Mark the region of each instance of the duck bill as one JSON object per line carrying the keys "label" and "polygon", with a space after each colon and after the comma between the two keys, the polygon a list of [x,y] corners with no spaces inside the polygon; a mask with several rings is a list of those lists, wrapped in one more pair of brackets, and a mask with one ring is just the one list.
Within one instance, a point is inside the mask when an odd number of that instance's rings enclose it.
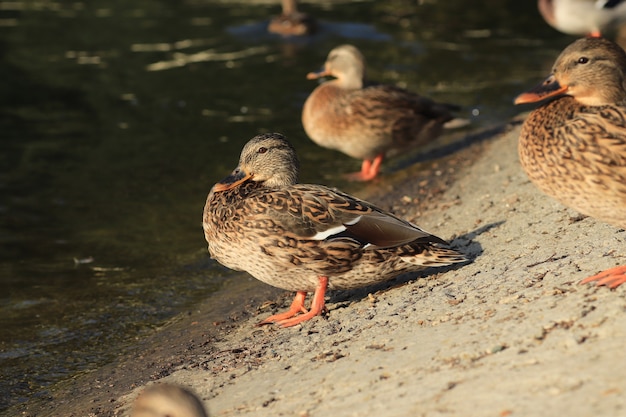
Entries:
{"label": "duck bill", "polygon": [[522,104],[538,102],[548,98],[558,96],[566,93],[568,89],[568,85],[562,85],[555,79],[554,75],[551,75],[540,84],[528,91],[519,95],[514,101],[514,104]]}
{"label": "duck bill", "polygon": [[233,173],[219,182],[214,185],[213,190],[215,192],[219,192],[229,190],[236,187],[254,176],[252,173],[247,173],[243,170],[237,168]]}
{"label": "duck bill", "polygon": [[326,76],[330,76],[331,75],[330,72],[325,69],[323,69],[317,72],[312,72],[308,73],[306,77],[308,80],[312,80],[321,78]]}

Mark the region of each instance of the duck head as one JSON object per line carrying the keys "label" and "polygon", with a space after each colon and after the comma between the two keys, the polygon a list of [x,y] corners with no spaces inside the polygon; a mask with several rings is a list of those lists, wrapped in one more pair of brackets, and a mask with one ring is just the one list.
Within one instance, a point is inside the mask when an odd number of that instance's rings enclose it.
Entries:
{"label": "duck head", "polygon": [[600,38],[584,38],[576,41],[564,49],[557,59],[552,69],[552,73],[540,84],[517,97],[514,102],[518,104],[537,102],[545,99],[562,95],[568,95],[573,97],[583,105],[595,106],[619,103],[626,100],[626,91],[624,87],[624,79],[626,75],[626,54],[623,49],[616,44],[608,40]]}
{"label": "duck head", "polygon": [[345,44],[331,50],[321,71],[307,74],[307,79],[316,79],[327,76],[331,76],[337,78],[344,88],[353,88],[357,89],[362,87],[365,74],[365,59],[361,52],[353,45]]}
{"label": "duck head", "polygon": [[295,150],[283,135],[276,133],[269,133],[256,136],[247,143],[242,150],[238,166],[232,173],[214,186],[212,191],[217,192],[231,189],[249,180],[263,183],[263,185],[272,188],[290,185],[297,183],[299,171],[299,163]]}

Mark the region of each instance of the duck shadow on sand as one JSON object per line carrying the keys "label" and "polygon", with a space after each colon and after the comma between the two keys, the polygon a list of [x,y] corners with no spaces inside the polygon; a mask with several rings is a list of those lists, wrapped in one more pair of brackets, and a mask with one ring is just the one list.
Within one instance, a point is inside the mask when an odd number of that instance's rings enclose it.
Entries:
{"label": "duck shadow on sand", "polygon": [[461,131],[442,135],[455,137],[460,135],[460,139],[453,139],[450,143],[418,150],[417,152],[411,152],[405,157],[396,157],[394,163],[389,165],[386,170],[388,172],[395,172],[404,170],[416,164],[432,161],[450,156],[474,144],[489,140],[509,130],[513,127],[522,123],[522,120],[512,120],[507,123],[487,128],[477,132],[467,134]]}

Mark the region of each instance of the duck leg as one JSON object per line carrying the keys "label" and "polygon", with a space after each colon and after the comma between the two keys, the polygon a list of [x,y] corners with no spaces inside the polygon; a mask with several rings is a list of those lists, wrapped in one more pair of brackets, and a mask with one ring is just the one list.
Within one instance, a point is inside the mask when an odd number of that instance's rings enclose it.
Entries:
{"label": "duck leg", "polygon": [[602,34],[599,29],[598,31],[597,29],[588,33],[587,37],[592,38],[601,38],[602,36]]}
{"label": "duck leg", "polygon": [[364,160],[362,164],[361,171],[347,175],[348,179],[355,181],[369,181],[373,179],[377,176],[380,171],[380,168],[384,158],[384,154],[379,154],[372,160]]}
{"label": "duck leg", "polygon": [[606,285],[610,288],[615,288],[624,283],[626,283],[626,265],[624,266],[620,266],[608,269],[597,274],[584,279],[579,283],[583,284],[595,281],[598,286],[602,285]]}
{"label": "duck leg", "polygon": [[[306,291],[298,291],[288,311],[268,317],[256,325],[262,325],[275,323],[283,327],[289,327],[300,323],[320,314],[324,310],[325,304],[324,298],[328,283],[328,278],[324,276],[320,276],[317,288],[315,290],[311,304],[311,308],[307,310],[304,305],[307,293]],[[297,316],[300,313],[304,314]]]}
{"label": "duck leg", "polygon": [[325,293],[328,286],[328,277],[320,275],[318,284],[314,293],[310,308],[308,312],[305,310],[304,314],[282,320],[276,321],[276,323],[282,327],[291,327],[321,314],[325,306]]}

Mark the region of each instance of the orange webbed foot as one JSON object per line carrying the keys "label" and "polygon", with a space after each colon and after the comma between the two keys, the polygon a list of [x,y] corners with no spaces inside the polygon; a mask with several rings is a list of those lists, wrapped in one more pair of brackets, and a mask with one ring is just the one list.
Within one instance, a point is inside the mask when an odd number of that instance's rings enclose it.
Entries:
{"label": "orange webbed foot", "polygon": [[306,298],[307,293],[303,291],[298,291],[288,311],[270,316],[265,319],[257,324],[259,326],[267,324],[271,324],[277,322],[294,317],[299,313],[307,313],[308,311],[304,306],[304,302]]}
{"label": "orange webbed foot", "polygon": [[626,282],[626,265],[608,269],[597,274],[584,279],[579,283],[584,284],[592,282],[595,282],[597,286],[605,285],[612,289],[617,287]]}
{"label": "orange webbed foot", "polygon": [[[324,299],[326,290],[328,285],[328,278],[323,276],[319,278],[319,282],[314,294],[309,311],[304,306],[304,301],[306,297],[306,292],[302,291],[297,292],[296,296],[289,310],[284,313],[273,315],[257,324],[260,325],[274,323],[282,327],[290,327],[301,323],[321,314],[325,307],[325,303]],[[299,315],[297,313],[304,313]]]}
{"label": "orange webbed foot", "polygon": [[346,178],[352,181],[368,181],[372,180],[377,176],[380,171],[381,165],[384,158],[384,154],[380,154],[372,160],[364,160],[362,164],[361,171],[355,173],[347,174]]}
{"label": "orange webbed foot", "polygon": [[376,176],[372,177],[364,175],[363,172],[359,171],[360,172],[356,172],[345,174],[342,176],[349,181],[360,182],[365,182],[373,180]]}

